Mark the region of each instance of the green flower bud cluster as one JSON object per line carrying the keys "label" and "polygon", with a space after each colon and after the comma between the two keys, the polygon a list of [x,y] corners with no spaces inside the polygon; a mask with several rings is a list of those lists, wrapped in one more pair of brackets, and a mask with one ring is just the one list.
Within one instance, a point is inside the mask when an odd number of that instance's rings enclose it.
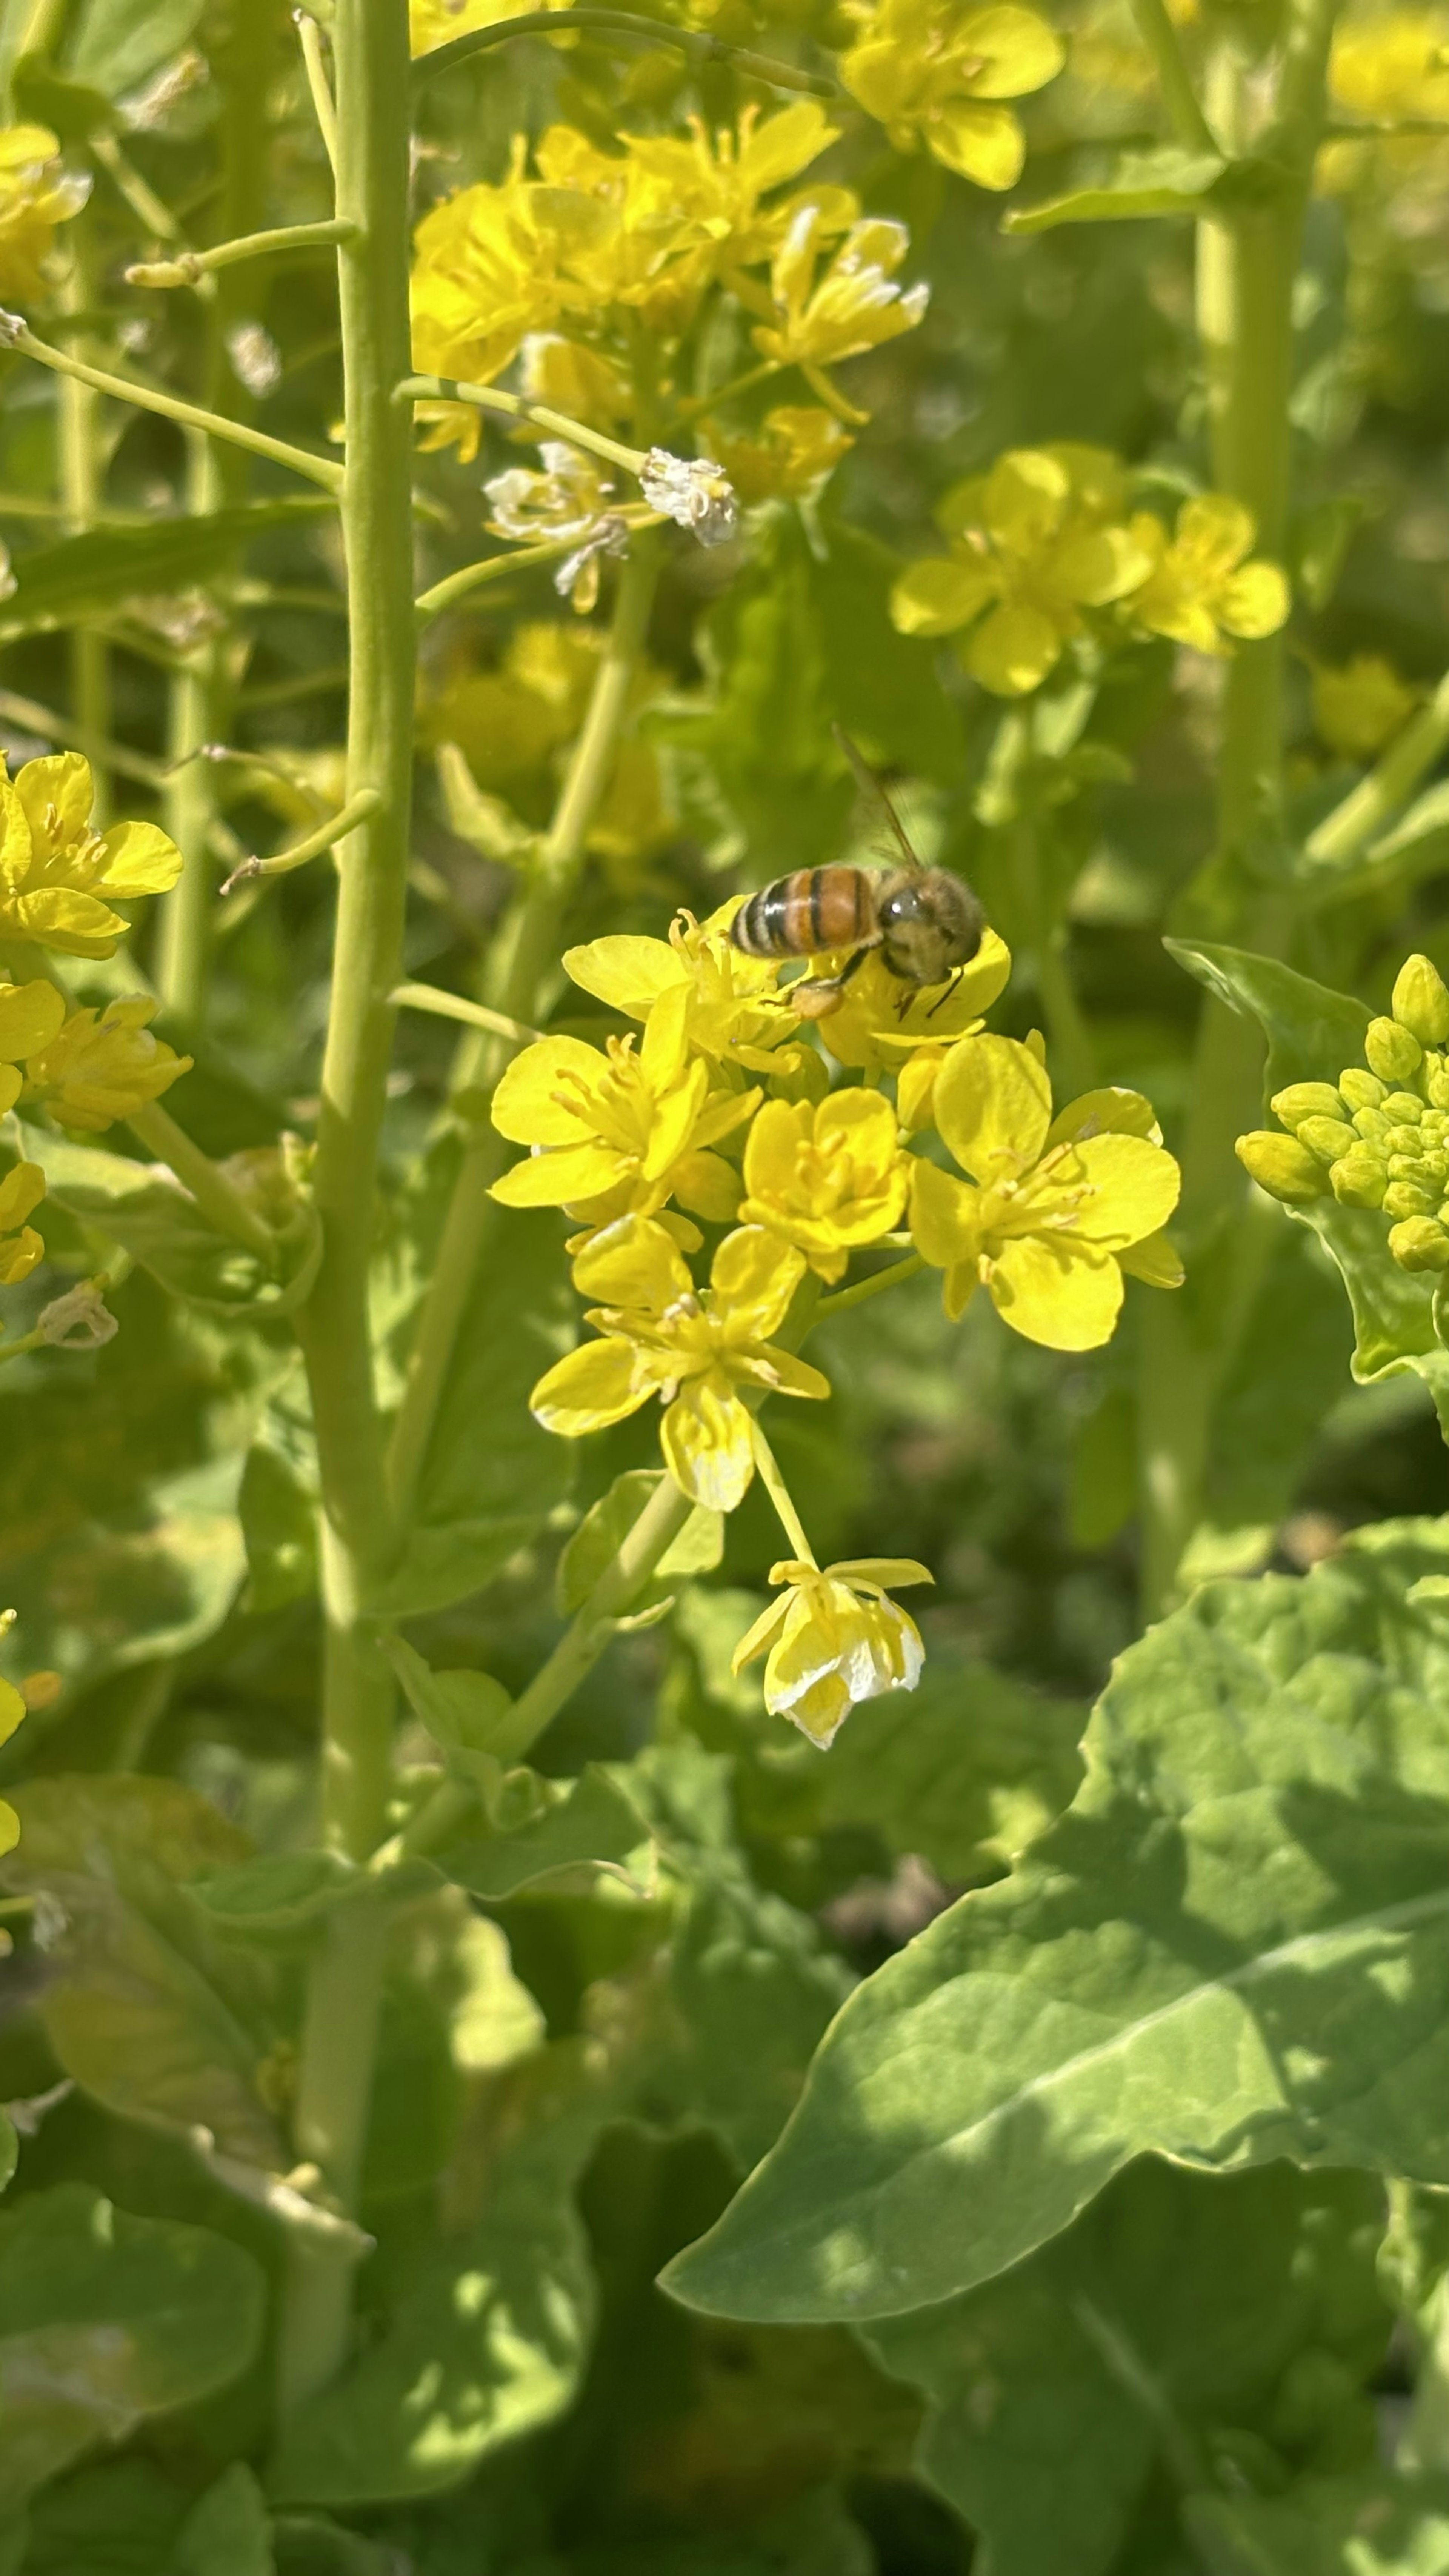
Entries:
{"label": "green flower bud cluster", "polygon": [[1289,1205],[1307,1205],[1331,1195],[1343,1205],[1379,1210],[1390,1222],[1386,1248],[1401,1267],[1412,1272],[1449,1270],[1449,988],[1429,959],[1415,954],[1402,968],[1392,991],[1390,1015],[1373,1019],[1365,1036],[1365,1065],[1342,1070],[1337,1083],[1301,1081],[1277,1093],[1269,1104],[1287,1132],[1259,1131],[1237,1139],[1238,1157],[1261,1187]]}

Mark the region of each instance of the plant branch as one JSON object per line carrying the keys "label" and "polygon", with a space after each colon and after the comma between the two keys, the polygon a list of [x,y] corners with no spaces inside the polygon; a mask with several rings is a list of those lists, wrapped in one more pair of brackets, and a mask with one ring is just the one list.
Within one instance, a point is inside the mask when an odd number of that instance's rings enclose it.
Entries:
{"label": "plant branch", "polygon": [[136,1137],[181,1180],[215,1228],[262,1258],[269,1268],[276,1262],[277,1238],[226,1177],[225,1173],[191,1140],[159,1102],[151,1102],[132,1113],[127,1122]]}
{"label": "plant branch", "polygon": [[641,42],[680,52],[701,63],[725,62],[741,73],[775,88],[825,99],[840,99],[840,84],[830,76],[802,70],[711,35],[611,9],[577,8],[533,11],[469,31],[417,57],[412,68],[416,86],[483,50],[527,36],[568,36],[582,32]]}
{"label": "plant branch", "polygon": [[[518,547],[512,551],[482,559],[447,576],[419,595],[414,606],[420,622],[426,622],[480,587],[531,567],[560,561],[578,549],[577,535]],[[632,530],[663,524],[663,514],[638,504],[628,504],[619,510],[618,518]]]}
{"label": "plant branch", "polygon": [[329,163],[335,174],[338,160],[338,135],[337,110],[328,74],[321,29],[317,21],[300,7],[292,12],[298,32],[305,74],[320,134]]}
{"label": "plant branch", "polygon": [[823,1297],[815,1308],[811,1321],[812,1326],[856,1307],[883,1291],[917,1274],[925,1265],[922,1255],[913,1253],[902,1260],[844,1289]]}
{"label": "plant branch", "polygon": [[291,872],[337,844],[380,810],[382,799],[376,788],[364,787],[346,801],[343,807],[298,842],[265,859],[250,855],[235,867],[220,889],[223,898],[239,885],[257,878],[273,877]]}
{"label": "plant branch", "polygon": [[0,312],[0,347],[10,348],[61,375],[141,409],[146,410],[288,467],[337,497],[343,489],[344,467],[216,413],[131,380],[90,366],[37,339],[19,316]]}
{"label": "plant branch", "polygon": [[428,985],[405,983],[398,986],[390,998],[395,1006],[409,1008],[484,1030],[505,1040],[513,1047],[522,1047],[537,1041],[543,1033],[539,1030],[467,997]]}
{"label": "plant branch", "polygon": [[1202,110],[1177,31],[1162,0],[1132,0],[1132,13],[1144,44],[1154,60],[1163,98],[1177,141],[1192,152],[1216,155],[1221,149]]}
{"label": "plant branch", "polygon": [[276,227],[220,243],[203,251],[184,250],[167,260],[135,262],[124,271],[126,283],[156,290],[199,284],[210,274],[238,263],[284,251],[331,246],[354,236],[355,227],[336,218],[290,226]]}
{"label": "plant branch", "polygon": [[525,396],[435,376],[418,375],[405,378],[396,388],[399,402],[438,401],[460,402],[533,426],[620,467],[637,477],[646,465],[646,451],[625,445]]}
{"label": "plant branch", "polygon": [[1368,775],[1309,833],[1303,854],[1313,868],[1335,873],[1346,870],[1408,801],[1449,742],[1449,676],[1443,676],[1426,705],[1414,717]]}

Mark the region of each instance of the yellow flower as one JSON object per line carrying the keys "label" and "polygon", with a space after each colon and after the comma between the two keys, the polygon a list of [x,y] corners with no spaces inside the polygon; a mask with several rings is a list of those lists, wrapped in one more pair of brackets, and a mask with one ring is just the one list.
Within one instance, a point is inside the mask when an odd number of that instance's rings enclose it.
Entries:
{"label": "yellow flower", "polygon": [[899,1223],[906,1204],[910,1164],[900,1148],[896,1112],[880,1094],[853,1088],[828,1097],[818,1104],[766,1101],[751,1128],[744,1161],[745,1196],[739,1209],[743,1223],[763,1226],[800,1249],[822,1279],[834,1283],[844,1274],[850,1248],[875,1242]]}
{"label": "yellow flower", "polygon": [[889,1598],[886,1587],[934,1582],[928,1570],[913,1560],[867,1559],[841,1562],[823,1570],[799,1561],[784,1561],[771,1568],[770,1584],[791,1587],[783,1598],[771,1604],[734,1650],[733,1669],[736,1673],[768,1647],[763,1696],[771,1714],[786,1716],[822,1750],[828,1747],[852,1706],[888,1691],[915,1688],[925,1659],[922,1642],[914,1621]]}
{"label": "yellow flower", "polygon": [[63,996],[49,982],[39,978],[24,985],[0,984],[0,1116],[9,1111],[19,1097],[24,1079],[18,1068],[30,1057],[48,1045],[59,1032],[66,1011]]}
{"label": "yellow flower", "polygon": [[624,371],[605,353],[551,332],[534,332],[525,337],[520,354],[519,387],[528,399],[562,412],[579,423],[609,432],[630,419],[634,406],[633,390]]}
{"label": "yellow flower", "polygon": [[51,247],[56,226],[76,215],[88,200],[89,178],[63,173],[56,160],[59,148],[56,136],[43,127],[24,125],[0,130],[0,297],[26,304],[40,296],[44,288],[43,262]]}
{"label": "yellow flower", "polygon": [[44,1256],[42,1237],[26,1221],[45,1195],[45,1180],[41,1167],[33,1163],[19,1162],[0,1181],[0,1286],[12,1286],[24,1280]]}
{"label": "yellow flower", "polygon": [[779,962],[747,957],[726,936],[740,898],[732,898],[701,924],[686,910],[676,915],[667,942],[640,935],[614,934],[568,950],[563,958],[564,969],[578,986],[630,1018],[646,1022],[654,1005],[666,994],[685,994],[685,1042],[690,1049],[720,1063],[766,1072],[792,1060],[793,1053],[771,1054],[797,1025],[774,1001]]}
{"label": "yellow flower", "polygon": [[1163,1147],[1149,1102],[1125,1089],[1089,1092],[1053,1119],[1048,1074],[1030,1049],[1008,1038],[986,1035],[961,1040],[935,1081],[934,1114],[939,1132],[970,1180],[966,1184],[919,1158],[912,1173],[911,1231],[926,1262],[945,1271],[945,1311],[956,1319],[982,1282],[1005,1321],[1025,1337],[1055,1349],[1095,1348],[1110,1338],[1121,1308],[1124,1268],[1162,1287],[1180,1282],[1181,1266],[1159,1234],[1178,1199],[1179,1167]]}
{"label": "yellow flower", "polygon": [[1314,665],[1312,675],[1312,701],[1315,730],[1330,749],[1353,761],[1369,761],[1403,727],[1419,703],[1419,693],[1400,678],[1385,657],[1375,654],[1355,654],[1344,667]]}
{"label": "yellow flower", "polygon": [[839,67],[845,84],[903,152],[922,140],[939,161],[977,184],[997,191],[1012,187],[1021,172],[1025,146],[1018,117],[1000,102],[1039,90],[1059,73],[1065,52],[1056,32],[1032,10],[1016,6],[961,7],[958,0],[883,0]]}
{"label": "yellow flower", "polygon": [[109,956],[128,924],[101,899],[103,894],[125,900],[169,889],[182,873],[182,853],[156,824],[118,822],[99,835],[89,825],[93,791],[90,766],[78,753],[65,753],[33,760],[22,767],[13,783],[0,774],[0,935],[37,940],[63,952],[90,957]]}
{"label": "yellow flower", "polygon": [[745,508],[775,499],[798,500],[815,496],[854,442],[841,421],[821,406],[779,406],[767,413],[758,435],[743,435],[711,430],[711,445]]}
{"label": "yellow flower", "polygon": [[[1002,992],[1010,976],[1011,955],[998,933],[987,928],[976,956],[954,977],[949,987],[911,988],[892,976],[874,952],[846,986],[842,1006],[818,1024],[819,1033],[837,1063],[862,1069],[896,1071],[919,1049],[960,1037],[980,1026],[980,1016]],[[812,962],[811,973],[834,971],[844,954]]]}
{"label": "yellow flower", "polygon": [[817,280],[817,269],[830,227],[829,217],[815,202],[805,202],[794,215],[772,262],[770,286],[776,320],[755,328],[752,337],[763,355],[781,365],[798,365],[815,392],[835,410],[841,399],[820,370],[876,347],[917,325],[924,315],[931,291],[924,282],[903,291],[894,278],[910,246],[906,226],[883,217],[853,223]]}
{"label": "yellow flower", "polygon": [[1171,540],[1161,522],[1147,512],[1131,519],[1131,535],[1151,565],[1146,579],[1126,604],[1133,625],[1216,656],[1232,650],[1225,637],[1255,640],[1276,632],[1289,616],[1290,594],[1286,577],[1275,563],[1251,557],[1256,534],[1254,517],[1243,504],[1223,494],[1207,493],[1183,505]]}
{"label": "yellow flower", "polygon": [[1442,119],[1449,111],[1449,16],[1441,9],[1394,9],[1345,20],[1335,28],[1330,65],[1330,88],[1335,101],[1368,119],[1384,123],[1406,119]]}
{"label": "yellow flower", "polygon": [[606,1301],[587,1316],[604,1338],[582,1345],[548,1371],[531,1393],[531,1408],[544,1427],[571,1438],[621,1421],[657,1394],[665,1404],[660,1437],[665,1464],[685,1495],[709,1508],[730,1512],[743,1497],[754,1471],[752,1416],[740,1390],[748,1386],[802,1397],[825,1398],[830,1384],[819,1372],[772,1343],[806,1268],[803,1256],[762,1229],[747,1226],[728,1235],[715,1252],[709,1289],[700,1294],[672,1236],[656,1221],[632,1215],[612,1225],[581,1252],[573,1269],[579,1291]]}
{"label": "yellow flower", "polygon": [[951,555],[911,565],[895,584],[891,604],[893,622],[906,635],[939,636],[970,628],[959,654],[966,668],[986,689],[1003,696],[1026,694],[1047,679],[1068,642],[1084,631],[1083,609],[1106,607],[1131,592],[1150,570],[1151,559],[1124,527],[1107,523],[1107,503],[1116,498],[1121,469],[1104,451],[1065,447],[1007,451],[989,471],[948,492],[937,516],[953,540]]}
{"label": "yellow flower", "polygon": [[758,106],[747,105],[740,115],[737,136],[726,129],[711,134],[699,117],[689,118],[689,138],[627,135],[624,148],[632,168],[652,184],[659,202],[686,218],[698,244],[686,262],[693,285],[767,259],[776,246],[785,216],[781,206],[762,210],[761,199],[804,171],[840,134],[818,102],[802,99],[761,121]]}
{"label": "yellow flower", "polygon": [[760,1100],[757,1091],[710,1096],[708,1065],[690,1055],[687,1032],[690,989],[682,983],[663,993],[648,1013],[641,1046],[632,1037],[611,1038],[603,1052],[573,1037],[546,1037],[524,1050],[507,1068],[494,1095],[492,1119],[501,1134],[535,1149],[493,1185],[492,1196],[514,1207],[561,1206],[599,1227],[627,1213],[653,1215],[674,1195],[697,1213],[721,1221],[733,1214],[739,1187],[732,1169],[708,1149],[750,1117]]}
{"label": "yellow flower", "polygon": [[59,1125],[77,1132],[98,1133],[161,1095],[193,1063],[152,1034],[149,1025],[159,1005],[151,998],[136,996],[112,1001],[99,1017],[93,1008],[74,1011],[56,1036],[26,1061],[26,1094],[39,1098]]}
{"label": "yellow flower", "polygon": [[[26,1714],[26,1703],[20,1692],[8,1681],[0,1677],[0,1744],[6,1742],[15,1731]],[[13,1849],[19,1838],[19,1818],[8,1802],[0,1798],[0,1856]],[[1,1624],[8,1625],[14,1614],[9,1614]]]}
{"label": "yellow flower", "polygon": [[[513,13],[510,0],[410,0],[410,46],[414,57],[446,44],[459,35],[479,27],[492,26]],[[556,8],[568,7],[570,0],[543,0],[543,5]]]}

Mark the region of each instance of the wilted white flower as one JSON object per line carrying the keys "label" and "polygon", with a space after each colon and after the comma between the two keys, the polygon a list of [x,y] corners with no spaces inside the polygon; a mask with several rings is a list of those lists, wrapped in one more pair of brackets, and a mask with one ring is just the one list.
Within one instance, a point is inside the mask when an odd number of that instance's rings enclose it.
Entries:
{"label": "wilted white flower", "polygon": [[282,378],[282,356],[271,334],[257,321],[237,323],[226,335],[226,349],[234,372],[245,390],[260,399],[274,391]]}
{"label": "wilted white flower", "polygon": [[582,539],[593,533],[616,489],[589,456],[563,442],[540,442],[543,471],[515,467],[484,483],[484,493],[492,508],[491,525],[495,533],[517,540]]}
{"label": "wilted white flower", "polygon": [[704,547],[718,545],[732,539],[738,527],[738,505],[732,485],[721,467],[711,459],[684,459],[658,447],[649,449],[640,472],[641,491],[648,504],[690,531]]}
{"label": "wilted white flower", "polygon": [[72,1349],[100,1348],[114,1338],[120,1329],[118,1321],[107,1309],[94,1282],[84,1282],[49,1303],[41,1312],[37,1328],[47,1344]]}
{"label": "wilted white flower", "polygon": [[126,127],[135,132],[156,130],[164,124],[172,108],[181,98],[208,81],[209,67],[203,54],[194,47],[189,47],[161,68],[144,86],[120,101],[120,112]]}

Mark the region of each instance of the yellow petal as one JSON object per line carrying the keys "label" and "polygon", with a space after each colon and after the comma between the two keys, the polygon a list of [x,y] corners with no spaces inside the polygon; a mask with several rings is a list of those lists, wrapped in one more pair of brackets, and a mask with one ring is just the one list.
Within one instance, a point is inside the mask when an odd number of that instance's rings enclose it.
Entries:
{"label": "yellow petal", "polygon": [[847,1583],[862,1582],[888,1590],[924,1583],[934,1585],[935,1578],[927,1568],[916,1560],[884,1558],[839,1561],[825,1569],[828,1576]]}
{"label": "yellow petal", "polygon": [[630,1215],[609,1226],[581,1253],[574,1265],[573,1278],[580,1293],[614,1307],[657,1315],[693,1292],[693,1282],[686,1262],[665,1227],[650,1219]]}
{"label": "yellow petal", "polygon": [[643,936],[611,935],[566,950],[561,963],[574,983],[618,1011],[641,1021],[647,1018],[650,1007],[669,986],[689,980],[681,958],[668,942]]}
{"label": "yellow petal", "polygon": [[564,1437],[577,1437],[620,1421],[637,1410],[653,1390],[649,1378],[637,1368],[634,1347],[625,1339],[612,1336],[580,1345],[543,1375],[530,1395],[530,1408],[543,1427]]}
{"label": "yellow petal", "polygon": [[587,1100],[608,1070],[608,1060],[600,1051],[573,1037],[547,1037],[524,1049],[506,1068],[494,1093],[491,1114],[496,1129],[514,1142],[555,1146],[576,1144],[592,1131]]}
{"label": "yellow petal", "polygon": [[1205,493],[1186,503],[1177,517],[1174,546],[1191,556],[1203,572],[1229,573],[1250,554],[1256,535],[1256,522],[1251,511],[1242,502],[1222,493]]}
{"label": "yellow petal", "polygon": [[950,633],[975,618],[997,593],[996,573],[984,559],[978,563],[958,557],[925,559],[909,567],[897,580],[891,592],[891,617],[897,629],[904,634],[936,637]]}
{"label": "yellow petal", "polygon": [[1008,1239],[992,1263],[988,1286],[999,1313],[1014,1330],[1033,1341],[1062,1351],[1096,1348],[1111,1338],[1123,1299],[1121,1268],[1112,1256],[1069,1235],[1030,1235]]}
{"label": "yellow petal", "polygon": [[809,1145],[813,1132],[813,1110],[808,1102],[794,1104],[781,1100],[767,1101],[754,1120],[745,1150],[744,1167],[745,1188],[753,1195],[785,1192],[792,1182],[799,1154]]}
{"label": "yellow petal", "polygon": [[524,1157],[490,1186],[489,1195],[503,1205],[519,1208],[569,1206],[603,1195],[636,1168],[630,1160],[589,1142]]}
{"label": "yellow petal", "polygon": [[56,1039],[65,1017],[65,998],[43,977],[18,986],[0,986],[0,1063],[16,1063],[40,1052]]}
{"label": "yellow petal", "polygon": [[127,929],[127,922],[92,894],[55,884],[20,894],[15,904],[24,935],[67,953],[96,958],[108,957]]}
{"label": "yellow petal", "polygon": [[24,1223],[45,1196],[45,1177],[40,1165],[23,1161],[13,1166],[0,1181],[0,1232],[8,1232]]}
{"label": "yellow petal", "polygon": [[807,1266],[801,1253],[762,1227],[747,1225],[728,1235],[715,1253],[711,1274],[711,1291],[714,1304],[724,1320],[729,1341],[767,1341],[780,1326]]}
{"label": "yellow petal", "polygon": [[23,1076],[17,1067],[0,1064],[0,1115],[6,1115],[19,1097],[23,1084]]}
{"label": "yellow petal", "polygon": [[731,1662],[732,1673],[738,1675],[750,1661],[770,1647],[783,1624],[789,1606],[788,1597],[772,1600],[735,1647]]}
{"label": "yellow petal", "polygon": [[0,778],[0,885],[17,888],[24,884],[33,860],[33,850],[29,824],[13,784],[7,778]]}
{"label": "yellow petal", "polygon": [[1232,634],[1246,640],[1260,639],[1274,633],[1283,625],[1289,613],[1291,602],[1287,579],[1279,567],[1265,560],[1247,564],[1223,586],[1217,601],[1217,613],[1224,627]]}
{"label": "yellow petal", "polygon": [[1121,1133],[1145,1137],[1160,1145],[1161,1131],[1152,1105],[1142,1094],[1126,1088],[1107,1085],[1080,1096],[1065,1107],[1053,1121],[1045,1141],[1048,1147],[1083,1133]]}
{"label": "yellow petal", "polygon": [[1118,1251],[1116,1257],[1124,1272],[1151,1286],[1167,1289],[1180,1287],[1186,1277],[1181,1257],[1165,1233],[1156,1233]]}
{"label": "yellow petal", "polygon": [[23,765],[16,775],[15,790],[35,838],[50,841],[49,815],[52,808],[57,819],[53,839],[63,844],[81,839],[88,825],[94,796],[91,766],[79,753],[70,752],[40,757]]}
{"label": "yellow petal", "polygon": [[920,1157],[914,1159],[911,1172],[910,1227],[914,1246],[931,1266],[946,1269],[963,1262],[974,1262],[979,1248],[978,1216],[980,1192]]}
{"label": "yellow petal", "polygon": [[0,1286],[15,1286],[28,1277],[44,1256],[44,1241],[34,1229],[26,1227],[21,1232],[0,1241]]}
{"label": "yellow petal", "polygon": [[1051,1090],[1046,1071],[1027,1047],[1009,1038],[985,1034],[961,1039],[952,1050],[937,1079],[934,1106],[937,1126],[959,1165],[972,1177],[980,1181],[1034,1162],[1042,1151],[1051,1121]]}
{"label": "yellow petal", "polygon": [[169,890],[180,878],[184,865],[182,854],[170,837],[154,823],[132,821],[115,824],[100,837],[105,859],[99,880],[110,892],[124,899]]}
{"label": "yellow petal", "polygon": [[831,1394],[830,1380],[810,1364],[775,1345],[764,1343],[745,1352],[731,1351],[730,1365],[739,1375],[780,1394],[822,1401]]}
{"label": "yellow petal", "polygon": [[0,1799],[0,1856],[14,1848],[20,1838],[20,1824],[18,1814],[7,1801]]}
{"label": "yellow petal", "polygon": [[1019,178],[1025,157],[1025,142],[1020,122],[1011,109],[963,99],[951,99],[935,110],[925,125],[923,133],[933,155],[946,166],[980,186],[997,192],[1011,188]]}
{"label": "yellow petal", "polygon": [[707,1151],[694,1151],[682,1158],[672,1172],[673,1191],[682,1206],[711,1223],[732,1225],[739,1211],[741,1194],[740,1173],[721,1156]]}
{"label": "yellow petal", "polygon": [[713,1371],[687,1385],[666,1409],[661,1427],[661,1448],[667,1468],[682,1492],[699,1506],[725,1513],[734,1510],[743,1498],[754,1472],[751,1414],[720,1372]]}
{"label": "yellow petal", "polygon": [[1131,1134],[1106,1134],[1084,1140],[1073,1149],[1066,1168],[1069,1189],[1076,1189],[1071,1165],[1079,1165],[1090,1193],[1072,1216],[1072,1234],[1086,1241],[1118,1249],[1158,1231],[1176,1207],[1181,1185],[1179,1168],[1170,1153],[1145,1139]]}
{"label": "yellow petal", "polygon": [[1010,98],[1037,91],[1058,75],[1065,60],[1065,48],[1055,30],[1036,11],[1004,4],[968,13],[952,31],[951,48],[953,55],[984,58],[985,68],[973,76],[971,84],[975,96],[991,99]]}
{"label": "yellow petal", "polygon": [[[8,1680],[0,1679],[0,1744],[6,1742],[18,1728],[26,1713],[26,1704],[20,1692]],[[783,1603],[774,1606],[783,1608]]]}
{"label": "yellow petal", "polygon": [[994,694],[1009,696],[1026,694],[1040,685],[1058,662],[1064,638],[1060,627],[1043,612],[1027,606],[998,607],[968,639],[962,657],[971,675]]}

